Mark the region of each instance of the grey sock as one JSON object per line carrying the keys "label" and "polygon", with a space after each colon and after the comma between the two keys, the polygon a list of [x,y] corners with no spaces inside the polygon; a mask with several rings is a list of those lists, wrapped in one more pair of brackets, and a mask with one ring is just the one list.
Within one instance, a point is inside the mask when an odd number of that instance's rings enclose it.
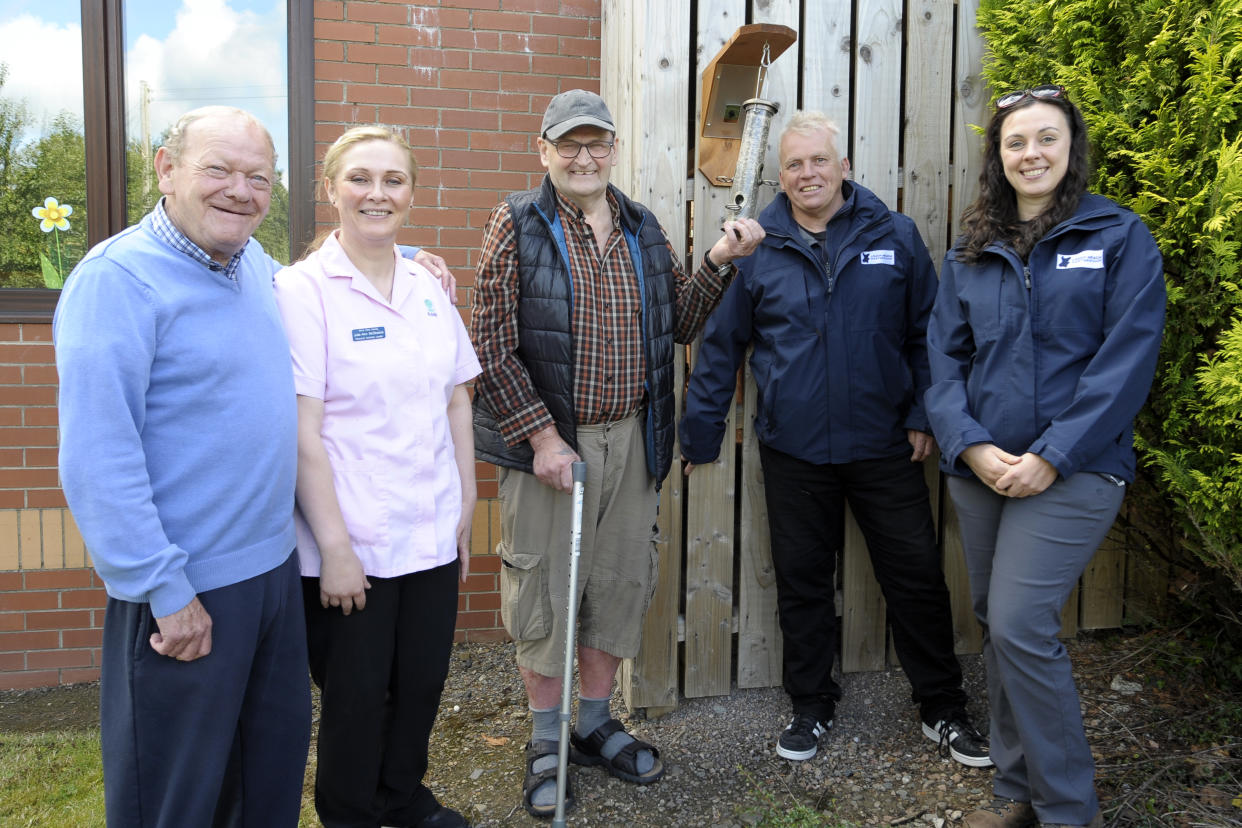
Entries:
{"label": "grey sock", "polygon": [[[560,742],[559,707],[542,710],[531,707],[533,724],[532,731],[532,741],[543,741]],[[553,806],[556,802],[556,779],[551,777],[531,793],[531,803],[538,807]],[[532,765],[533,772],[540,772],[546,769],[556,769],[558,762],[557,753],[537,758]]]}
{"label": "grey sock", "polygon": [[[584,738],[611,719],[609,704],[610,698],[590,699],[579,696],[578,719],[574,729],[578,736]],[[621,749],[635,739],[624,731],[618,731],[607,739],[601,749],[601,754],[608,759],[612,759]],[[650,751],[642,750],[635,757],[638,774],[645,774],[654,767],[655,760]]]}

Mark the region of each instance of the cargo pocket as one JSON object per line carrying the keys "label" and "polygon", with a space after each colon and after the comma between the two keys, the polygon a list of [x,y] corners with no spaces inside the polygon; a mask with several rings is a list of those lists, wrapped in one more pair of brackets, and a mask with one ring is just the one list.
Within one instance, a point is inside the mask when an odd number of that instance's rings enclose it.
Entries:
{"label": "cargo pocket", "polygon": [[547,586],[546,567],[542,553],[521,553],[513,551],[507,542],[497,544],[497,553],[502,561],[501,576],[501,614],[504,627],[514,640],[537,640],[547,637],[549,633],[550,598]]}

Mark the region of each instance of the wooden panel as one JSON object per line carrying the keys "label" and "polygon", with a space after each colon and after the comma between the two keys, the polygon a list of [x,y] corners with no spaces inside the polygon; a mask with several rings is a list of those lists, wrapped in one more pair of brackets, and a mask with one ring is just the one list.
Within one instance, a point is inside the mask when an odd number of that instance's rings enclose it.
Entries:
{"label": "wooden panel", "polygon": [[783,645],[780,631],[776,589],[758,444],[753,425],[756,408],[757,392],[751,371],[748,366],[745,372],[745,402],[743,424],[741,516],[739,545],[739,617],[737,681],[739,688],[775,686],[781,684]]}
{"label": "wooden panel", "polygon": [[1080,627],[1079,622],[1079,610],[1081,587],[1076,583],[1062,610],[1061,617],[1061,628],[1059,638],[1072,638],[1077,635]]}
{"label": "wooden panel", "polygon": [[[685,589],[685,672],[682,692],[688,697],[728,694],[731,684],[733,601],[734,433],[731,406],[725,432],[724,448],[718,462],[698,469],[686,487],[691,497],[687,507]],[[742,0],[701,0],[698,11],[696,79],[708,63],[745,20],[745,6]],[[695,172],[694,262],[720,237],[719,222],[728,190],[711,186],[702,174]],[[702,86],[696,83],[696,124],[705,102],[699,99]]]}
{"label": "wooden panel", "polygon": [[913,219],[929,249],[933,263],[939,268],[947,248],[950,219],[948,198],[950,174],[950,107],[946,106],[952,95],[952,34],[954,3],[950,0],[910,0],[907,12],[907,49],[905,61],[906,92],[905,97],[902,211]]}
{"label": "wooden panel", "polygon": [[902,0],[858,0],[856,25],[858,44],[855,54],[855,90],[853,104],[855,131],[852,160],[852,178],[875,193],[891,209],[897,208],[899,152],[901,126],[902,36]]}
{"label": "wooden panel", "polygon": [[956,54],[954,71],[952,141],[953,170],[951,218],[952,236],[956,237],[960,231],[961,213],[978,195],[978,179],[983,147],[982,139],[973,129],[974,125],[985,126],[988,119],[988,104],[989,92],[981,75],[984,44],[974,25],[980,0],[959,0],[956,33]]}
{"label": "wooden panel", "polygon": [[844,539],[844,567],[841,656],[841,670],[847,672],[885,669],[886,613],[884,599],[875,577],[862,533],[847,506]]}
{"label": "wooden panel", "polygon": [[0,510],[0,571],[11,571],[20,569],[20,547],[18,525],[18,510]]}
{"label": "wooden panel", "polygon": [[801,109],[822,111],[840,127],[839,151],[848,157],[851,153],[849,128],[851,79],[850,42],[852,11],[852,0],[817,0],[807,3],[804,12],[804,26],[800,34],[803,63],[801,70],[803,95]]}
{"label": "wooden panel", "polygon": [[[779,136],[790,115],[798,108],[799,49],[794,45],[772,63],[768,73],[764,97],[779,104],[779,109],[771,121],[768,146],[763,169],[763,179],[775,182],[779,177]],[[752,14],[754,23],[770,23],[788,26],[796,31],[799,25],[799,0],[766,0],[766,2],[755,2]],[[779,185],[760,185],[757,201],[756,216],[769,204],[779,190]]]}
{"label": "wooden panel", "polygon": [[1123,532],[1119,525],[1114,526],[1085,569],[1081,582],[1082,586],[1081,608],[1079,619],[1081,629],[1117,628],[1121,626],[1124,600],[1125,553]]}
{"label": "wooden panel", "polygon": [[[618,129],[619,163],[612,176],[615,184],[654,212],[680,257],[685,248],[685,172],[687,167],[688,75],[689,7],[678,4],[666,7],[608,0],[603,6],[604,32],[601,89],[612,110]],[[674,709],[677,701],[678,624],[681,572],[683,482],[677,462],[661,489],[657,540],[660,568],[655,593],[645,619],[640,655],[624,662],[619,679],[623,698],[630,710],[643,706],[651,716]],[[679,394],[685,371],[679,358],[674,384]]]}

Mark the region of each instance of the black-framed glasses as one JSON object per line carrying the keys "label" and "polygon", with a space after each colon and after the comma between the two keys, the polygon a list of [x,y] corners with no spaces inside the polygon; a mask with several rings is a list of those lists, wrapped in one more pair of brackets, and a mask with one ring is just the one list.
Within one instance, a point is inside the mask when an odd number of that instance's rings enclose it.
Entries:
{"label": "black-framed glasses", "polygon": [[1060,98],[1065,96],[1066,90],[1064,86],[1052,84],[1045,84],[1033,88],[1014,91],[1001,96],[996,103],[997,110],[1002,110],[1013,106],[1027,98],[1033,98],[1037,100],[1042,100]]}
{"label": "black-framed glasses", "polygon": [[573,140],[550,141],[556,148],[558,155],[563,158],[570,159],[576,159],[584,146],[592,158],[603,159],[608,157],[614,146],[614,142],[595,141],[584,144]]}

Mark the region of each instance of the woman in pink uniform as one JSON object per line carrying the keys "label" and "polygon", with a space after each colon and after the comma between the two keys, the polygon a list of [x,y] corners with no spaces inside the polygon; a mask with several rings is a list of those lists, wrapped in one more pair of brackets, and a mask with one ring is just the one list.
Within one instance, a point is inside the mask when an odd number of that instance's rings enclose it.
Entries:
{"label": "woman in pink uniform", "polygon": [[461,814],[440,805],[424,785],[429,737],[447,672],[457,610],[457,583],[468,575],[471,519],[476,500],[470,408],[465,384],[481,370],[460,316],[435,277],[401,256],[394,242],[411,209],[417,168],[411,148],[400,136],[380,126],[350,128],[325,156],[324,186],[341,223],[308,257],[277,274],[276,294],[291,346],[299,413],[297,500],[298,549],[303,579],[311,673],[322,697],[315,802],[324,826],[466,826]]}

